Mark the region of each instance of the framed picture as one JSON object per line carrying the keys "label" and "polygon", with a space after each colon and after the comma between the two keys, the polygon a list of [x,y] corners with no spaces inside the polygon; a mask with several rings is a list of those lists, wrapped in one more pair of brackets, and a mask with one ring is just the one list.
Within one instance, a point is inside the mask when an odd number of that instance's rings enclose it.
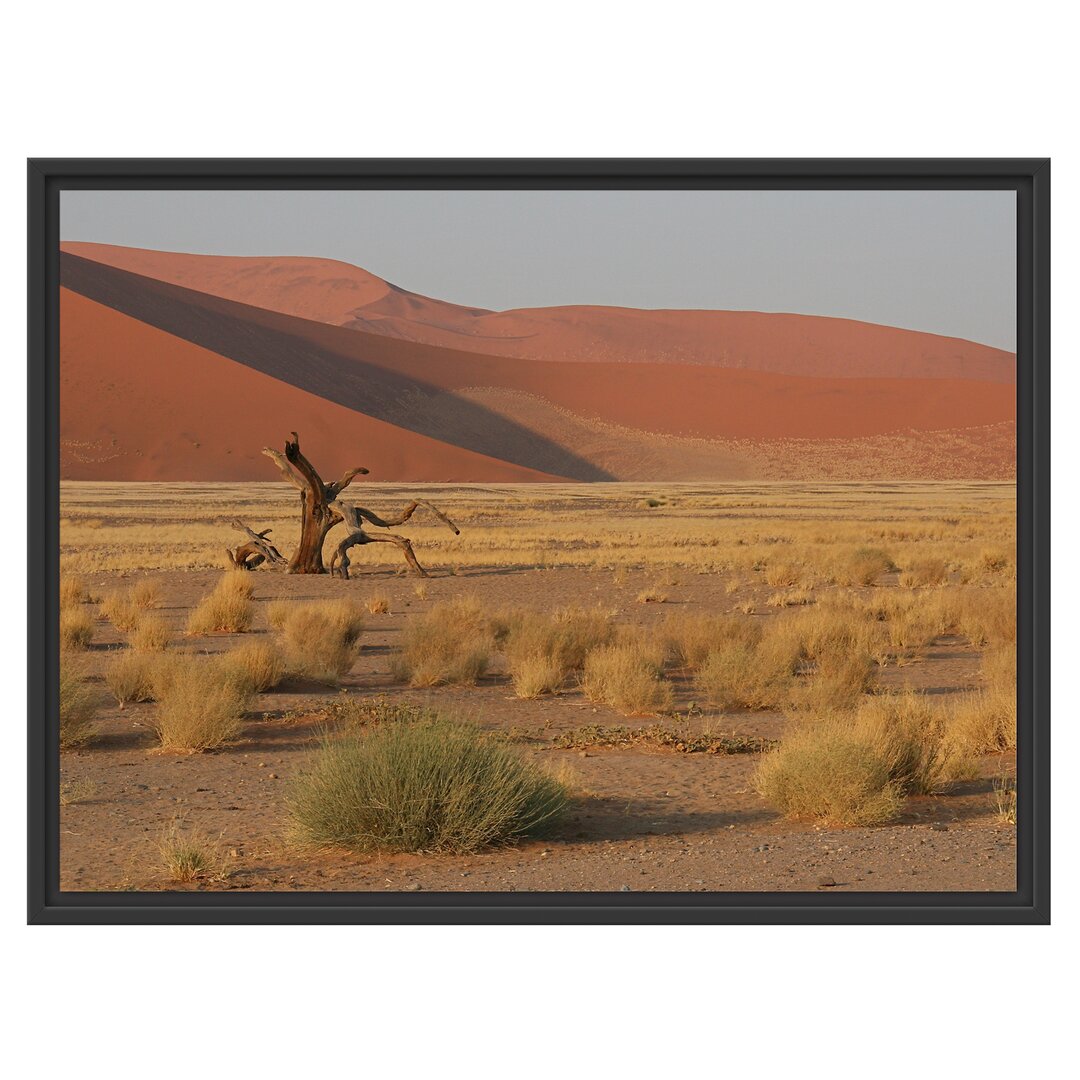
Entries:
{"label": "framed picture", "polygon": [[1047,922],[1049,918],[1049,162],[1042,160],[37,160],[29,162],[29,921],[34,922]]}

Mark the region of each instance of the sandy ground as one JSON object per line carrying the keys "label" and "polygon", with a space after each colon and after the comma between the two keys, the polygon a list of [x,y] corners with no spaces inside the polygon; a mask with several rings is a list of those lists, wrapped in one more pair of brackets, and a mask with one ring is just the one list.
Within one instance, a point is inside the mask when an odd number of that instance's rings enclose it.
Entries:
{"label": "sandy ground", "polygon": [[[209,652],[228,648],[244,638],[266,633],[264,601],[382,593],[391,600],[390,614],[369,616],[360,657],[342,689],[348,694],[386,694],[456,709],[486,727],[511,732],[526,750],[554,766],[565,760],[576,775],[577,799],[558,831],[544,840],[466,857],[364,857],[298,849],[288,843],[286,801],[289,780],[306,766],[318,738],[317,706],[331,695],[325,689],[296,685],[262,696],[239,742],[214,754],[172,755],[157,751],[145,722],[152,705],[105,706],[101,713],[101,740],[90,748],[61,755],[61,779],[82,797],[61,809],[61,888],[65,890],[164,889],[508,891],[1012,891],[1015,887],[1015,828],[999,823],[990,802],[991,780],[1013,766],[1009,758],[987,758],[981,778],[943,797],[912,799],[900,823],[874,829],[825,829],[786,822],[751,790],[755,756],[684,754],[645,748],[562,750],[551,747],[553,736],[588,723],[648,725],[655,719],[628,719],[571,691],[533,701],[517,700],[498,664],[477,688],[411,691],[391,683],[388,656],[408,619],[453,595],[475,594],[489,610],[526,603],[539,607],[603,603],[619,620],[649,625],[671,612],[726,611],[748,599],[762,600],[750,584],[727,596],[717,576],[686,573],[664,604],[638,604],[635,597],[653,577],[632,571],[619,586],[605,570],[471,570],[430,580],[426,600],[414,595],[415,580],[384,571],[364,571],[352,582],[258,572],[252,575],[259,612],[254,634],[196,639]],[[166,876],[157,850],[162,832],[177,818],[216,839],[227,871],[221,880],[176,887]],[[947,694],[976,686],[979,653],[964,643],[944,639],[920,662],[884,670],[882,683]],[[179,630],[192,606],[218,580],[215,571],[86,575],[90,591],[103,592],[148,576],[159,582],[166,599],[162,615]],[[773,713],[748,713],[690,721],[749,734],[776,738],[784,720]],[[123,637],[100,622],[89,656],[98,673],[123,644]],[[689,687],[679,687],[680,708],[693,700]]]}

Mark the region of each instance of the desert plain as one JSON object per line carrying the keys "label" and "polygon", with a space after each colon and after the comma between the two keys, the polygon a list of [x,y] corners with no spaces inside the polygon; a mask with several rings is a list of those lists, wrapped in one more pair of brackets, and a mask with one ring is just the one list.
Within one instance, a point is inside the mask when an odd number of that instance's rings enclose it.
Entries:
{"label": "desert plain", "polygon": [[[225,551],[243,541],[233,519],[264,529],[286,554],[300,531],[295,491],[284,483],[63,482],[61,488],[62,665],[77,673],[81,710],[75,737],[61,753],[60,886],[65,890],[789,892],[1008,891],[1015,889],[1015,490],[1012,481],[732,482],[692,483],[365,484],[352,497],[386,516],[418,497],[437,505],[461,529],[458,536],[421,511],[400,528],[431,576],[416,578],[391,544],[354,548],[350,578],[229,569]],[[298,836],[290,801],[324,745],[349,724],[376,727],[404,703],[476,725],[563,786],[567,804],[539,833],[461,853],[355,851]],[[255,643],[286,652],[290,610],[345,602],[359,631],[346,658],[328,678],[286,670],[245,698],[238,721],[217,744],[200,749],[165,745],[154,695],[124,691],[117,667],[133,657],[173,655],[206,664]],[[838,804],[807,813],[763,779],[763,769],[795,733],[819,725],[917,716],[935,744],[889,788],[889,806],[849,817]],[[545,633],[575,619],[588,627],[578,660],[536,677],[513,644],[523,625]],[[404,659],[422,626],[472,650],[466,671],[421,674]],[[242,632],[209,629],[192,616],[207,597],[241,578]],[[792,660],[770,671],[725,669],[719,638],[752,657],[790,648]],[[636,684],[619,686],[587,654],[622,648]]]}

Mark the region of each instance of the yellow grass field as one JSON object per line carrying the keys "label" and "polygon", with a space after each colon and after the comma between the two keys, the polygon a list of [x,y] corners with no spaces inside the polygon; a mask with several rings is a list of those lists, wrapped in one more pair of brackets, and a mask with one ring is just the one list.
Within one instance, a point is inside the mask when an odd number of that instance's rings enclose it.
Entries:
{"label": "yellow grass field", "polygon": [[[885,550],[900,572],[917,570],[920,564],[943,560],[954,579],[973,583],[1015,569],[1015,485],[995,482],[884,483],[723,483],[719,484],[455,485],[356,484],[349,494],[354,501],[384,514],[400,509],[415,496],[435,502],[462,528],[458,537],[422,511],[395,531],[411,538],[423,565],[447,571],[485,566],[526,568],[545,566],[746,574],[770,569],[789,585],[843,584],[851,556],[865,546]],[[295,491],[285,484],[159,484],[66,482],[61,485],[61,569],[73,573],[225,567],[224,551],[244,539],[230,524],[237,517],[256,530],[272,527],[272,539],[286,556],[298,536],[299,516]],[[356,568],[398,566],[401,556],[389,545],[372,545],[355,553]]]}

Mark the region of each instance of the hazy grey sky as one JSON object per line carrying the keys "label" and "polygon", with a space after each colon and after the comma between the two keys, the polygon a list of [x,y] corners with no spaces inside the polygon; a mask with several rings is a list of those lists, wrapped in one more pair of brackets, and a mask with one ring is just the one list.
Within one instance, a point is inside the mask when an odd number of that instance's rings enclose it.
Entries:
{"label": "hazy grey sky", "polygon": [[536,191],[277,191],[273,192],[78,191],[61,194],[61,238],[204,254],[321,256],[354,263],[409,290],[449,301],[493,309],[570,304],[596,304],[651,308],[711,308],[790,312],[845,317],[966,338],[1010,350],[1015,350],[1015,193],[995,191],[844,192]]}

